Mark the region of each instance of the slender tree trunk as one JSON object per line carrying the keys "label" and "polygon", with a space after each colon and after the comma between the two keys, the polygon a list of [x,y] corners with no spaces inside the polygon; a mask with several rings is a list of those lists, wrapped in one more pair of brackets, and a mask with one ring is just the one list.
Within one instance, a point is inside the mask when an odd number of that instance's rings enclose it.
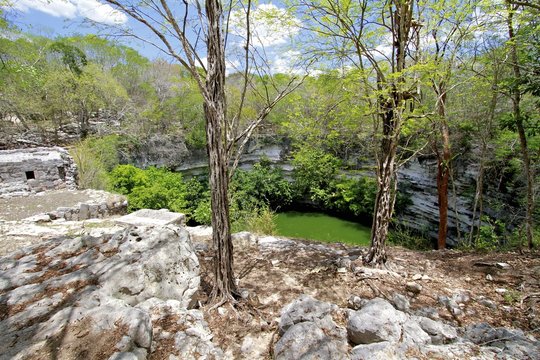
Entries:
{"label": "slender tree trunk", "polygon": [[211,224],[213,229],[214,271],[215,281],[212,296],[215,300],[232,300],[238,292],[234,278],[233,265],[233,247],[230,228],[228,194],[228,160],[226,152],[225,100],[225,65],[224,42],[222,35],[221,22],[222,8],[219,0],[206,0],[206,12],[209,24],[207,37],[207,58],[206,95],[204,103],[204,109],[206,121],[207,149],[209,162],[212,216]]}
{"label": "slender tree trunk", "polygon": [[83,105],[79,113],[79,123],[80,139],[83,140],[88,137],[89,129],[89,114],[86,108],[85,109]]}
{"label": "slender tree trunk", "polygon": [[440,132],[442,143],[442,153],[437,151],[438,164],[437,169],[437,183],[439,210],[439,222],[437,247],[439,250],[445,248],[448,228],[448,188],[450,173],[451,150],[450,145],[449,127],[446,118],[445,105],[446,107],[446,92],[444,85],[440,85],[437,104],[440,124]]}
{"label": "slender tree trunk", "polygon": [[[495,116],[495,111],[497,106],[498,98],[497,92],[493,91],[488,113],[488,120],[486,126],[486,128],[482,129],[482,144],[480,156],[480,161],[478,173],[476,181],[476,188],[473,209],[471,227],[469,239],[469,244],[473,245],[473,237],[476,242],[481,224],[481,220],[483,215],[483,180],[484,176],[487,150],[488,150],[488,140],[491,136],[492,129]],[[492,87],[494,90],[499,81],[498,71],[495,69],[493,78]],[[478,223],[475,230],[476,213],[478,209]]]}
{"label": "slender tree trunk", "polygon": [[403,88],[404,79],[400,77],[406,66],[406,51],[411,36],[414,1],[410,0],[391,1],[393,9],[392,17],[393,47],[392,71],[394,75],[399,74],[398,78],[389,83],[382,80],[382,74],[378,74],[377,82],[379,91],[385,88],[390,91],[385,95],[379,95],[378,105],[382,127],[381,151],[378,157],[377,172],[378,189],[375,201],[374,214],[371,232],[371,244],[368,252],[363,259],[364,263],[380,264],[386,262],[385,242],[388,236],[389,225],[393,214],[397,184],[396,154],[403,117],[405,99],[409,97]]}
{"label": "slender tree trunk", "polygon": [[509,0],[506,1],[508,13],[507,23],[508,29],[511,61],[514,78],[514,83],[511,88],[511,96],[513,108],[513,116],[515,120],[520,142],[520,146],[527,186],[526,205],[526,215],[525,224],[528,247],[533,248],[533,234],[534,226],[533,221],[534,199],[534,175],[532,170],[526,135],[524,129],[523,118],[521,114],[521,93],[517,84],[521,81],[521,71],[518,58],[516,38],[513,23],[513,16],[515,9]]}
{"label": "slender tree trunk", "polygon": [[393,193],[397,186],[396,167],[395,159],[399,132],[399,125],[395,123],[401,120],[395,118],[395,110],[389,109],[383,115],[383,138],[381,142],[381,152],[378,160],[377,171],[377,179],[378,183],[371,234],[371,244],[368,252],[364,258],[364,263],[382,264],[386,262],[386,255],[385,244],[388,234],[389,225],[392,215],[395,196]]}

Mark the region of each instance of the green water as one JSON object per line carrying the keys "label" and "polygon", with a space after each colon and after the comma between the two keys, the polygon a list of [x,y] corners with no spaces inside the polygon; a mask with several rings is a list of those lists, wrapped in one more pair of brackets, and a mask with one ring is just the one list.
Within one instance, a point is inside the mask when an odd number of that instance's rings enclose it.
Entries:
{"label": "green water", "polygon": [[370,241],[370,228],[354,222],[344,220],[321,213],[305,212],[284,212],[277,214],[276,222],[278,235],[296,238],[308,239],[329,242],[339,242],[357,245],[369,245]]}

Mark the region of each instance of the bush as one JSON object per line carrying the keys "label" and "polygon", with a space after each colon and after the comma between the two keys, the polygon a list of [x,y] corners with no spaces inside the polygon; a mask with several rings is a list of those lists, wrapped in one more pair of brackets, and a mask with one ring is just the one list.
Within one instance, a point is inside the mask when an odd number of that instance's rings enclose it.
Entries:
{"label": "bush", "polygon": [[125,195],[129,195],[135,187],[143,185],[145,180],[144,175],[144,170],[138,168],[132,165],[119,165],[112,170],[109,174],[110,189],[115,192]]}
{"label": "bush", "polygon": [[341,163],[339,159],[334,156],[319,149],[305,147],[293,153],[293,162],[294,170],[293,174],[294,182],[293,184],[296,197],[301,198],[308,197],[315,201],[319,201],[326,196],[323,194],[329,190],[336,179],[338,172]]}
{"label": "bush", "polygon": [[133,211],[145,208],[152,209],[160,209],[165,208],[177,212],[183,212],[187,206],[186,197],[186,186],[182,179],[181,174],[168,171],[168,170],[151,167],[146,170],[142,170],[130,165],[120,165],[113,170],[110,175],[112,189],[128,196],[129,206],[129,210]]}
{"label": "bush", "polygon": [[237,170],[231,184],[232,199],[239,210],[256,209],[267,207],[276,208],[289,205],[293,197],[293,193],[289,182],[283,176],[281,169],[272,166],[269,160],[263,159],[258,163],[256,163],[251,171]]}
{"label": "bush", "polygon": [[425,251],[433,249],[433,245],[430,239],[424,236],[417,234],[398,224],[396,224],[393,229],[390,230],[388,236],[388,242],[391,244],[404,247],[412,250],[416,250]]}
{"label": "bush", "polygon": [[232,232],[247,231],[257,234],[274,235],[276,230],[275,215],[268,207],[263,207],[259,208],[257,207],[239,210],[234,202],[231,207],[231,228]]}
{"label": "bush", "polygon": [[82,189],[98,189],[102,190],[107,188],[108,184],[107,172],[106,172],[105,167],[93,150],[88,145],[88,143],[83,141],[79,143],[70,149],[70,153],[76,163],[78,172],[78,186]]}

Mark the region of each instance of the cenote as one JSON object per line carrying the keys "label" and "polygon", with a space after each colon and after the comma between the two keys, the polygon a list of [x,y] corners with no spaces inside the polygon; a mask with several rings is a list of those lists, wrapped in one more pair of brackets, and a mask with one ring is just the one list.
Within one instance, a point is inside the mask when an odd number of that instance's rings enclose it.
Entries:
{"label": "cenote", "polygon": [[355,222],[345,220],[321,213],[311,212],[299,212],[291,211],[287,212],[278,213],[276,218],[277,232],[279,235],[283,236],[329,242],[338,242],[356,245],[370,245],[370,228]]}

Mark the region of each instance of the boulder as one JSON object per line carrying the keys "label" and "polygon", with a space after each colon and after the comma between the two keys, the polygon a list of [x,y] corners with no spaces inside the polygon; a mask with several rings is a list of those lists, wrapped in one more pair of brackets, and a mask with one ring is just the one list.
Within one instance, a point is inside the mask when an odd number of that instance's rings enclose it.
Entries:
{"label": "boulder", "polygon": [[301,322],[291,327],[275,345],[274,355],[276,360],[305,359],[317,359],[321,360],[326,359],[349,359],[348,354],[346,352],[346,343],[333,339],[325,334],[323,330],[313,322]]}
{"label": "boulder", "polygon": [[308,295],[303,295],[284,307],[281,313],[279,328],[280,335],[284,333],[291,327],[296,324],[303,322],[311,322],[322,319],[339,308],[335,305],[317,300]]}
{"label": "boulder", "polygon": [[189,359],[198,354],[205,358],[223,358],[223,353],[211,342],[212,336],[200,311],[187,309],[199,285],[199,265],[188,234],[183,228],[169,225],[164,227],[150,227],[128,228],[111,235],[59,238],[42,242],[0,259],[0,292],[0,358],[29,358],[38,353],[45,358],[145,359],[154,352],[158,358]]}
{"label": "boulder", "polygon": [[413,317],[414,320],[419,324],[420,328],[428,334],[431,338],[432,344],[446,344],[455,341],[457,338],[457,333],[456,329],[444,323],[438,322],[426,317]]}
{"label": "boulder", "polygon": [[374,343],[357,345],[353,348],[350,355],[350,360],[388,360],[399,359],[396,354],[390,342],[386,341]]}
{"label": "boulder", "polygon": [[334,322],[332,316],[340,311],[336,305],[320,301],[308,295],[303,295],[283,308],[279,324],[279,331],[282,336],[275,346],[275,353],[276,359],[348,359],[347,334],[346,330]]}
{"label": "boulder", "polygon": [[130,305],[134,305],[152,297],[163,299],[175,299],[180,301],[184,307],[188,306],[200,283],[198,259],[192,248],[187,232],[181,228],[168,226],[159,228],[158,232],[151,228],[142,228],[129,231],[124,242],[118,247],[119,253],[113,256],[115,263],[100,276],[100,282],[104,284],[101,290],[109,296],[121,299]]}
{"label": "boulder", "polygon": [[367,344],[385,341],[389,341],[394,342],[400,340],[402,333],[402,329],[401,325],[407,320],[407,316],[402,312],[397,310],[386,300],[379,298],[375,298],[367,303],[364,307],[359,310],[350,313],[347,325],[347,329],[349,341],[355,345],[362,344]]}
{"label": "boulder", "polygon": [[392,300],[395,307],[399,310],[405,312],[409,311],[410,307],[410,303],[408,299],[403,295],[399,294],[395,294]]}

